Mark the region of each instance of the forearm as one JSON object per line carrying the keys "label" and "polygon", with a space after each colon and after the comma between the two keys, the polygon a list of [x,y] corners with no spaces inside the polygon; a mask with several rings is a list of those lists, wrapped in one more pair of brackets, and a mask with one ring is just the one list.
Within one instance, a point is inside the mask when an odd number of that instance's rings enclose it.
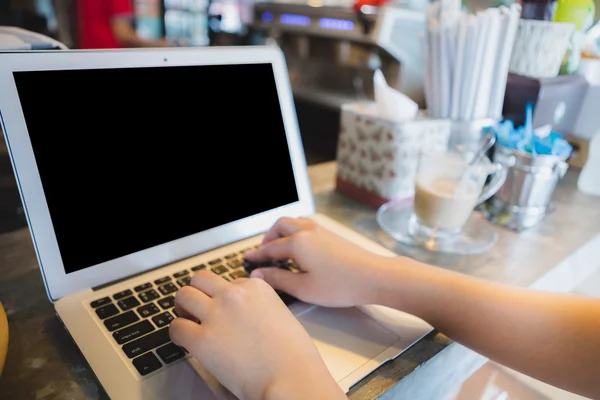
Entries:
{"label": "forearm", "polygon": [[422,318],[453,339],[493,360],[531,376],[571,391],[590,397],[600,397],[600,387],[597,383],[597,369],[600,364],[600,300],[581,297],[546,293],[498,285],[463,275],[422,264],[403,258],[391,259],[374,274],[375,280],[371,286],[376,287],[368,301],[400,309]]}

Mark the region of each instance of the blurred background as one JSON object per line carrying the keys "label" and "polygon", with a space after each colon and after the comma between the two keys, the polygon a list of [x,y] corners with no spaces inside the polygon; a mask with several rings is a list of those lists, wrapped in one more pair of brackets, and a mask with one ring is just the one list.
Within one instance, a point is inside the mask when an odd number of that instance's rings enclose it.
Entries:
{"label": "blurred background", "polygon": [[[353,2],[340,0],[255,1],[249,0],[130,0],[135,13],[134,23],[140,35],[145,37],[156,38],[165,36],[186,45],[208,45],[251,44],[255,39],[252,30],[254,20],[253,5],[257,3],[291,3],[315,7],[322,6],[352,6]],[[0,25],[16,26],[47,35],[64,43],[71,48],[80,48],[77,38],[78,26],[77,9],[82,0],[0,0]],[[511,0],[469,0],[463,2],[464,7],[472,11],[502,4],[511,4]],[[600,7],[600,0],[596,0],[596,21]]]}
{"label": "blurred background", "polygon": [[[306,158],[309,165],[335,160],[341,123],[341,108],[344,104],[374,100],[374,72],[381,69],[389,86],[405,94],[422,109],[426,108],[424,92],[425,11],[431,0],[0,0],[0,27],[16,27],[48,36],[73,49],[126,47],[263,45],[270,44],[279,46],[285,54]],[[572,75],[543,81],[519,77],[509,79],[504,107],[505,117],[510,117],[517,123],[522,123],[526,102],[538,102],[538,111],[534,117],[534,127],[552,122],[557,130],[568,132],[581,130],[577,121],[586,84],[584,78]],[[0,190],[8,193],[0,198],[0,214],[7,230],[25,225],[4,142],[0,138]],[[515,0],[462,0],[463,11],[477,11],[510,4]],[[558,0],[518,0],[528,10],[542,10],[556,5]],[[581,3],[588,7],[599,0],[563,0],[576,5]],[[600,50],[600,23],[595,29]],[[557,121],[555,109],[559,102],[562,110]],[[599,4],[595,8],[594,22],[598,20]]]}
{"label": "blurred background", "polygon": [[[340,127],[340,108],[342,104],[373,99],[373,75],[375,70],[381,69],[389,85],[401,91],[424,108],[423,69],[424,11],[430,0],[0,0],[0,26],[14,26],[46,35],[63,43],[70,48],[115,47],[197,46],[274,44],[280,46],[286,55],[300,127],[309,164],[334,160],[336,156],[337,137]],[[119,29],[120,41],[89,39],[100,30],[99,23],[108,31],[110,22],[123,16]],[[513,0],[463,0],[463,8],[470,12],[509,3]],[[523,0],[533,6],[556,3],[556,0]],[[600,6],[596,6],[596,21]]]}

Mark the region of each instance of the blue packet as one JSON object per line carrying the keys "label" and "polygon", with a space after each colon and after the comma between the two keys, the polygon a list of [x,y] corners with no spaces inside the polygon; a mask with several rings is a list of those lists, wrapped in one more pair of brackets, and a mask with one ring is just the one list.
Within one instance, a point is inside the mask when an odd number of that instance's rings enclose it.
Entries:
{"label": "blue packet", "polygon": [[571,153],[573,149],[571,145],[564,139],[560,138],[557,138],[552,144],[551,154],[557,156],[561,157],[560,158],[564,159],[568,158]]}
{"label": "blue packet", "polygon": [[495,125],[491,129],[495,134],[499,145],[524,153],[528,153],[533,156],[538,155],[554,155],[559,156],[564,159],[568,158],[573,149],[571,145],[567,142],[559,132],[551,131],[546,137],[541,138],[534,133],[532,122],[533,105],[528,104],[526,108],[526,117],[524,125],[517,128],[516,129],[512,120],[505,120]]}

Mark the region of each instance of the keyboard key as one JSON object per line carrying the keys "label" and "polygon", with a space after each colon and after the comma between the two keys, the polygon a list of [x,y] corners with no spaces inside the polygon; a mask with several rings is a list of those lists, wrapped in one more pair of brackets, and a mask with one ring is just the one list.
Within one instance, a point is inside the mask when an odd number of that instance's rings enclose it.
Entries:
{"label": "keyboard key", "polygon": [[281,263],[280,268],[287,269],[293,272],[300,272],[300,268],[297,265],[293,260],[288,260]]}
{"label": "keyboard key", "polygon": [[220,258],[219,258],[212,260],[207,263],[211,266],[218,264],[222,261]]}
{"label": "keyboard key", "polygon": [[171,280],[171,277],[169,276],[165,276],[165,277],[155,280],[154,282],[156,285],[160,285]]}
{"label": "keyboard key", "polygon": [[238,259],[235,259],[230,261],[229,260],[228,265],[233,269],[235,269],[243,266],[243,262],[242,261]]}
{"label": "keyboard key", "polygon": [[243,264],[244,268],[249,275],[253,270],[254,270],[258,268],[265,267],[275,267],[279,266],[278,262],[276,261],[269,261],[261,263],[254,263],[247,260],[244,260]]}
{"label": "keyboard key", "polygon": [[175,314],[175,317],[179,317],[178,313],[177,313],[176,309],[173,308],[171,311],[174,316]]}
{"label": "keyboard key", "polygon": [[137,312],[139,313],[142,318],[145,318],[160,312],[160,309],[153,303],[151,303],[137,308]]}
{"label": "keyboard key", "polygon": [[151,352],[134,359],[132,362],[138,371],[142,376],[146,375],[162,367],[161,363],[155,355]]}
{"label": "keyboard key", "polygon": [[119,311],[115,305],[111,303],[105,306],[95,309],[96,313],[100,319],[105,319],[113,316],[119,313]]}
{"label": "keyboard key", "polygon": [[160,297],[158,293],[153,289],[148,291],[140,293],[138,296],[142,302],[146,303],[150,301],[154,300],[159,297]]}
{"label": "keyboard key", "polygon": [[156,352],[165,364],[169,364],[172,362],[185,356],[183,349],[171,342],[168,344],[157,349]]}
{"label": "keyboard key", "polygon": [[173,274],[174,279],[175,278],[179,278],[188,274],[189,274],[189,272],[188,270],[184,270]]}
{"label": "keyboard key", "polygon": [[114,300],[119,300],[125,297],[132,295],[132,291],[129,289],[122,291],[117,293],[113,295]]}
{"label": "keyboard key", "polygon": [[170,297],[163,298],[158,301],[158,303],[161,307],[162,309],[166,310],[166,309],[174,307],[175,303],[175,300],[173,296],[168,296]]}
{"label": "keyboard key", "polygon": [[252,251],[252,248],[248,247],[250,248],[246,248],[240,251],[241,254],[244,254],[249,251]]}
{"label": "keyboard key", "polygon": [[113,334],[114,339],[116,340],[118,344],[124,344],[155,330],[154,326],[147,320],[143,320],[135,324],[120,330],[115,331]]}
{"label": "keyboard key", "polygon": [[235,279],[248,277],[248,275],[244,269],[240,269],[235,271],[230,274],[230,277],[235,280]]}
{"label": "keyboard key", "polygon": [[129,358],[133,358],[144,353],[164,344],[170,341],[169,332],[169,328],[164,328],[137,339],[122,346],[122,348],[125,353]]}
{"label": "keyboard key", "polygon": [[213,266],[212,271],[215,273],[220,275],[221,274],[228,272],[228,270],[225,266],[221,265],[218,265],[214,267]]}
{"label": "keyboard key", "polygon": [[161,314],[152,317],[152,321],[160,328],[167,325],[174,319],[172,315],[171,315],[168,311]]}
{"label": "keyboard key", "polygon": [[107,329],[112,332],[113,331],[122,328],[135,322],[139,320],[139,318],[132,310],[127,312],[113,317],[105,320],[104,323]]}
{"label": "keyboard key", "polygon": [[237,257],[237,254],[236,253],[232,253],[232,254],[225,255],[224,258],[227,260],[233,259]]}
{"label": "keyboard key", "polygon": [[90,303],[90,305],[92,308],[96,308],[107,304],[111,302],[111,300],[109,297],[105,297],[94,301]]}
{"label": "keyboard key", "polygon": [[206,267],[206,265],[204,264],[200,264],[200,265],[192,267],[191,270],[194,272],[198,271],[202,269],[205,269]]}
{"label": "keyboard key", "polygon": [[185,286],[190,285],[191,279],[191,278],[192,277],[188,276],[177,281],[177,282],[181,287]]}
{"label": "keyboard key", "polygon": [[229,282],[232,280],[226,275],[221,275],[222,278]]}
{"label": "keyboard key", "polygon": [[243,263],[244,268],[249,275],[253,270],[254,270],[260,267],[260,264],[256,263],[253,263],[249,261],[245,260]]}
{"label": "keyboard key", "polygon": [[149,282],[148,282],[141,285],[134,287],[134,289],[136,292],[140,292],[150,288],[152,287],[152,284]]}
{"label": "keyboard key", "polygon": [[164,295],[166,295],[174,292],[178,290],[178,287],[174,284],[170,282],[168,284],[161,286],[158,287],[158,290]]}
{"label": "keyboard key", "polygon": [[129,297],[122,300],[119,300],[117,304],[118,304],[122,311],[126,311],[130,309],[139,305],[140,305],[140,302],[134,297]]}

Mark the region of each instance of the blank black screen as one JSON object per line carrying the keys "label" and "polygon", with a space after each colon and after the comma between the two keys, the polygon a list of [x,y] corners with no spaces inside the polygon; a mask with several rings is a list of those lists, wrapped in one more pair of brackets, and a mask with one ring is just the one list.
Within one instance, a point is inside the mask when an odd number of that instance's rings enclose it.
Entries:
{"label": "blank black screen", "polygon": [[298,201],[298,197],[271,64],[252,64],[89,70],[15,72],[14,76],[40,176],[65,269],[68,273]]}

